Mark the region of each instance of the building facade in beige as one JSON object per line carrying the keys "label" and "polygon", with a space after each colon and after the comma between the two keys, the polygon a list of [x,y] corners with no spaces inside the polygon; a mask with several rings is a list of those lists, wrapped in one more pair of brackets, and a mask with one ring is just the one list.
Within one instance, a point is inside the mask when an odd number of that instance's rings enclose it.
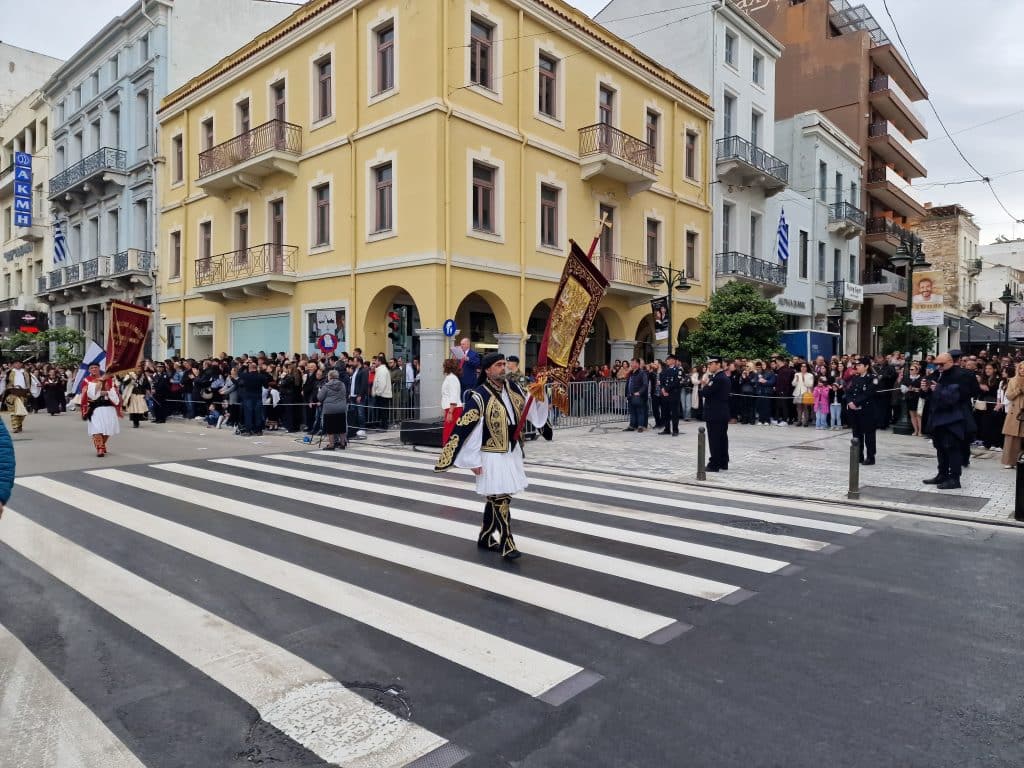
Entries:
{"label": "building facade in beige", "polygon": [[649,300],[662,292],[647,284],[656,266],[686,271],[690,290],[675,293],[673,338],[684,335],[706,303],[711,288],[708,141],[711,112],[707,97],[576,11],[557,0],[426,0],[412,4],[382,0],[315,0],[164,99],[159,115],[162,162],[159,177],[160,334],[167,352],[196,358],[226,352],[314,351],[317,337],[336,328],[344,349],[422,358],[426,386],[436,378],[448,345],[441,330],[447,318],[480,350],[498,349],[534,360],[571,237],[588,247],[602,217],[608,222],[594,256],[611,283],[584,361],[595,364],[654,352]]}

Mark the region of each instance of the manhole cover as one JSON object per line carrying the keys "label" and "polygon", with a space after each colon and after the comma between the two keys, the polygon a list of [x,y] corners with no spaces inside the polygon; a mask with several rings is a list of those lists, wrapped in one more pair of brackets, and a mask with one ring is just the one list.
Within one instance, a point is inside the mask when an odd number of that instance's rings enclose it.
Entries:
{"label": "manhole cover", "polygon": [[763,520],[743,519],[733,519],[725,522],[724,524],[730,527],[746,530],[755,531],[772,534],[787,534],[791,532],[792,528],[786,525],[771,523]]}
{"label": "manhole cover", "polygon": [[789,447],[793,449],[800,450],[819,451],[824,450],[823,448],[818,446],[797,445]]}

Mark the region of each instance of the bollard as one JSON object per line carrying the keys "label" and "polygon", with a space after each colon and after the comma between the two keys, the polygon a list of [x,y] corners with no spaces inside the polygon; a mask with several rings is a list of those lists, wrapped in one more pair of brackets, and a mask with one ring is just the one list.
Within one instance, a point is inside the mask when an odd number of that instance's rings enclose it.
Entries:
{"label": "bollard", "polygon": [[1022,453],[1017,462],[1016,467],[1016,489],[1014,515],[1014,519],[1018,521],[1024,521],[1024,453]]}
{"label": "bollard", "polygon": [[860,439],[855,437],[851,441],[849,464],[849,484],[847,498],[852,499],[860,499],[860,493],[859,475],[860,457]]}
{"label": "bollard", "polygon": [[706,480],[706,428],[702,425],[698,430],[697,465],[697,479],[701,481]]}

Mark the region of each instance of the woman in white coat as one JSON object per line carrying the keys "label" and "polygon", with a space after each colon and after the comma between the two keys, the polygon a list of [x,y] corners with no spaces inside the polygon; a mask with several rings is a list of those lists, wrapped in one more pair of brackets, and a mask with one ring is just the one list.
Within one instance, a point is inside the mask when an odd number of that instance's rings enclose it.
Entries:
{"label": "woman in white coat", "polygon": [[793,399],[797,412],[799,426],[806,427],[810,425],[810,419],[813,408],[813,391],[815,383],[813,374],[809,370],[809,365],[801,362],[798,372],[794,375],[793,384]]}

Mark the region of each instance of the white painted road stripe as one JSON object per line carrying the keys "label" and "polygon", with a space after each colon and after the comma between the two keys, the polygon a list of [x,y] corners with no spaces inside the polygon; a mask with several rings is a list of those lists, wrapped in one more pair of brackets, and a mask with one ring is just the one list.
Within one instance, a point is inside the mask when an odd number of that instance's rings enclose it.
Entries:
{"label": "white painted road stripe", "polygon": [[[545,526],[686,556],[765,573],[772,573],[789,566],[788,562],[705,545],[592,523],[571,518],[529,511],[516,506],[513,510],[515,519]],[[380,493],[436,503],[476,512],[480,511],[480,502],[448,496],[414,491],[400,485],[387,485],[380,483],[369,483],[373,490]],[[449,487],[452,483],[443,477],[419,475],[374,468],[373,477]],[[338,462],[313,459],[300,455],[280,454],[260,458],[301,464],[309,467],[338,468]],[[345,484],[353,488],[353,481],[345,479]],[[588,503],[582,509],[591,509]]]}
{"label": "white painted road stripe", "polygon": [[[529,604],[640,640],[677,623],[674,619],[522,576],[403,545],[398,549],[384,549],[377,542],[392,544],[376,537],[366,537],[374,543],[373,548],[358,550],[368,556],[388,560]],[[348,511],[356,507],[355,503],[326,494],[247,479],[244,487],[299,502],[306,502],[334,510]],[[237,477],[192,466],[171,463],[154,466],[165,471],[235,486],[240,481]],[[344,546],[345,538],[356,532],[332,525],[327,528],[337,531],[337,536],[316,527],[316,537],[335,546]],[[385,520],[401,511],[359,502],[358,507],[374,517]],[[146,478],[132,476],[130,482],[135,485],[145,484]],[[181,497],[181,486],[174,486],[176,499]],[[224,496],[214,496],[219,505]],[[299,524],[289,521],[288,526]],[[471,545],[475,542],[475,530]]]}
{"label": "white painted road stripe", "polygon": [[[257,551],[40,476],[19,479],[18,484],[113,523],[196,556],[380,630],[455,663],[510,686],[536,698],[585,670],[577,666],[532,650],[461,623]],[[363,553],[388,542],[226,498],[189,490],[188,501],[231,515],[266,524],[301,535],[317,532],[316,540],[333,539],[327,542]],[[140,478],[118,470],[100,470],[88,474],[181,499],[181,486]],[[394,551],[392,561],[402,563],[416,551],[406,546],[408,552]]]}
{"label": "white painted road stripe", "polygon": [[3,766],[13,768],[145,768],[144,764],[110,731],[104,723],[34,656],[27,647],[4,627],[0,625],[0,744],[4,744]]}
{"label": "white painted road stripe", "polygon": [[[583,511],[688,530],[692,530],[749,541],[754,541],[804,551],[815,552],[830,547],[829,542],[786,535],[736,528],[722,524],[648,511],[588,501],[581,507]],[[517,502],[531,502],[549,508],[570,506],[575,500],[526,491],[515,495]],[[419,483],[451,485],[451,476],[460,480],[470,480],[462,475],[451,475],[446,479],[434,473],[424,465],[425,471],[404,474],[405,479]],[[335,459],[326,460],[339,467],[351,471],[366,470],[379,477],[380,469],[357,462],[363,455],[342,455]],[[281,459],[288,454],[261,456],[265,459]],[[466,482],[463,489],[470,490],[470,483]],[[370,461],[380,461],[375,457]],[[614,499],[614,493],[609,496]]]}
{"label": "white painted road stripe", "polygon": [[325,672],[289,652],[234,625],[100,557],[8,508],[5,512],[0,537],[5,543],[83,596],[188,663],[254,707],[264,720],[327,762],[347,768],[400,768],[447,744],[446,740],[371,703],[347,689]]}
{"label": "white painted road stripe", "polygon": [[[527,554],[620,578],[714,601],[739,591],[739,587],[637,562],[528,537],[516,536],[517,544]],[[479,530],[475,525],[378,505],[373,505],[337,497],[332,506],[344,511],[457,537],[465,541],[475,543]],[[352,490],[376,491],[380,486],[321,473],[290,470],[286,473],[289,478],[325,484]],[[403,488],[403,497],[457,507],[459,500]],[[218,459],[211,462],[266,473],[274,468],[265,464],[235,459]],[[294,488],[266,483],[278,495],[291,496]],[[245,487],[258,490],[253,480],[245,478]],[[238,479],[228,476],[234,484]],[[477,504],[477,510],[481,510],[483,504]],[[195,468],[189,468],[194,475]]]}
{"label": "white painted road stripe", "polygon": [[[654,495],[616,490],[613,498],[640,502],[644,504],[660,506],[683,512],[690,510],[706,511],[712,513],[760,520],[844,534],[854,534],[861,530],[860,527],[809,518],[785,515],[729,506],[707,504],[686,499],[675,499]],[[530,486],[536,486],[594,494],[608,495],[608,491],[593,486],[552,480],[533,480]],[[388,465],[420,468],[422,464],[383,457],[371,459],[360,456],[366,460]]]}
{"label": "white painted road stripe", "polygon": [[[642,476],[632,478],[617,474],[605,474],[591,470],[567,469],[542,464],[528,463],[527,471],[530,476],[537,474],[562,478],[571,471],[572,477],[604,484],[611,483],[620,485],[639,484],[648,484],[671,493],[698,495],[710,498],[719,498],[791,510],[798,509],[820,514],[874,521],[887,517],[887,513],[826,502],[821,503],[797,499],[780,498],[740,492],[713,486],[701,485],[688,485]],[[338,458],[367,459],[369,453],[380,454],[376,458],[393,456],[395,451],[387,452],[370,445],[360,445],[358,452],[343,455]],[[428,454],[403,451],[401,455],[408,458],[424,456],[423,461],[416,464],[432,470],[437,458]],[[687,503],[685,499],[680,499],[680,503]],[[608,491],[612,495],[618,491]]]}

